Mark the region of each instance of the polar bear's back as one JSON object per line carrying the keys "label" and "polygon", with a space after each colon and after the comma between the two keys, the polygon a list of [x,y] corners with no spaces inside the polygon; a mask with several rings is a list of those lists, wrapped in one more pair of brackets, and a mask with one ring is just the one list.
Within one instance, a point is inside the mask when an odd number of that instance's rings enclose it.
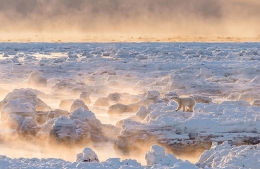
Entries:
{"label": "polar bear's back", "polygon": [[180,104],[184,106],[189,106],[187,107],[191,106],[195,106],[196,103],[194,99],[190,97],[186,98],[180,98]]}

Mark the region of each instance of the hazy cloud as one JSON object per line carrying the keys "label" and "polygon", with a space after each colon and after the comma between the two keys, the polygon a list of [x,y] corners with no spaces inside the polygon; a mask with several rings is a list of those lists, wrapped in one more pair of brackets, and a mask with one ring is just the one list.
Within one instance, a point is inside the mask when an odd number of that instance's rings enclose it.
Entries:
{"label": "hazy cloud", "polygon": [[236,35],[241,33],[252,36],[260,34],[259,30],[260,10],[260,2],[257,0],[182,0],[0,0],[0,18],[1,24],[0,31],[41,31],[45,32],[60,31],[68,31],[73,30],[86,33],[91,32],[126,33],[142,33],[165,34],[202,34],[217,35],[232,34]]}

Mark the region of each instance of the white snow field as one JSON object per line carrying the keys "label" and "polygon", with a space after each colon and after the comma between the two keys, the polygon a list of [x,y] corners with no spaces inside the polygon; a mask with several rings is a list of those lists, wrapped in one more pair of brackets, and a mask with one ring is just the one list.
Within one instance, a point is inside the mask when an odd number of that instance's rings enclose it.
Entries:
{"label": "white snow field", "polygon": [[[0,131],[0,169],[5,168],[49,168],[119,168],[123,169],[132,168],[162,168],[166,169],[221,168],[229,169],[244,168],[258,169],[260,164],[260,43],[0,43],[0,108],[1,112]],[[197,101],[193,112],[174,111],[178,106],[171,97],[192,97]]]}

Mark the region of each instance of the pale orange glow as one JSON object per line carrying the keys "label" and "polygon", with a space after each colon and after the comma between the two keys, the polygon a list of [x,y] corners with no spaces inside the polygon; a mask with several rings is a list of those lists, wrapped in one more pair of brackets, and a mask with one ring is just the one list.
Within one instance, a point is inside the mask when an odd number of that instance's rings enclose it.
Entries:
{"label": "pale orange glow", "polygon": [[[100,160],[104,161],[110,158],[120,157],[122,159],[135,159],[139,162],[144,165],[146,164],[145,153],[150,150],[151,146],[157,142],[152,139],[150,141],[146,141],[145,144],[141,143],[135,145],[137,149],[131,149],[126,153],[121,150],[113,148],[114,143],[111,141],[97,142],[89,140],[85,142],[74,144],[61,144],[61,143],[49,140],[48,137],[44,138],[40,138],[32,136],[21,135],[17,134],[9,134],[1,135],[0,140],[1,141],[0,148],[0,154],[5,155],[12,158],[60,158],[67,161],[74,162],[77,154],[82,152],[85,147],[89,147],[93,149],[97,154]],[[91,111],[93,111],[98,119],[103,123],[113,123],[114,125],[118,121],[125,118],[134,115],[130,113],[125,115],[119,115],[116,117],[111,117],[106,113],[107,109],[103,108],[103,109],[88,105]],[[174,151],[167,149],[167,151],[176,155],[176,157],[184,160],[188,160],[193,163],[197,162],[200,155],[204,149],[200,149],[192,151],[187,148],[188,151]],[[75,99],[79,96],[71,95],[71,93],[56,93],[55,99],[50,96],[41,98],[41,96],[38,97],[54,109],[58,108],[59,103],[61,99],[70,98]],[[0,81],[1,87],[4,92],[0,94],[0,100],[3,100],[8,92],[10,92],[14,89],[32,87],[27,85],[25,80],[24,82],[9,84],[11,83],[5,83]],[[130,94],[136,94],[140,93],[134,90],[129,86],[123,84],[124,80],[119,78],[119,83],[115,89],[111,88],[107,91],[103,92],[108,93],[118,92],[122,93],[126,92]],[[34,88],[39,90],[47,94],[51,93],[51,88],[39,88],[35,86]],[[0,126],[4,131],[9,128],[3,123],[1,123]],[[94,95],[90,98],[94,102],[98,97]],[[129,103],[131,100],[122,100]],[[111,140],[115,139],[114,136],[111,136]],[[104,94],[105,97],[108,94]],[[108,131],[103,133],[109,133]],[[91,84],[90,80],[88,83]],[[121,89],[120,91],[117,89]]]}
{"label": "pale orange glow", "polygon": [[69,0],[55,0],[51,1],[37,0],[0,0],[1,5],[0,10],[0,23],[2,23],[0,29],[0,41],[11,41],[33,42],[37,41],[52,42],[110,42],[119,41],[128,42],[159,41],[163,42],[188,41],[259,41],[260,37],[260,26],[259,22],[260,14],[260,2],[257,0],[231,0],[227,1],[223,0],[201,0],[197,1],[189,0],[185,1],[175,0],[133,0],[129,1],[125,0],[113,0],[109,1],[97,0],[81,0],[77,1]]}

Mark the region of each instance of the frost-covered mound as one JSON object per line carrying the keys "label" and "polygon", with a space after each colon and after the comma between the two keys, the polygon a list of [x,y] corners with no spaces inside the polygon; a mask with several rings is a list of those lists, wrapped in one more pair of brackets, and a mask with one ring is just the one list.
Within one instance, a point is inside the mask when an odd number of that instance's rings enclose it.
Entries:
{"label": "frost-covered mound", "polygon": [[[51,110],[51,107],[50,107],[40,99],[38,98],[35,90],[31,89],[25,89],[21,88],[23,89],[16,89],[6,95],[6,97],[0,102],[0,106],[2,114],[9,113],[25,112],[36,113],[36,111],[47,111]],[[4,120],[5,118],[3,115],[4,119],[1,120]]]}
{"label": "frost-covered mound", "polygon": [[38,128],[36,123],[32,117],[26,117],[24,121],[23,122],[22,127],[21,125],[20,132],[22,132],[24,134],[29,134],[34,135],[38,132],[39,128]]}
{"label": "frost-covered mound", "polygon": [[85,101],[83,102],[87,105],[91,103],[91,101],[89,97],[91,93],[86,92],[82,92],[80,95],[79,99],[83,101]]}
{"label": "frost-covered mound", "polygon": [[57,141],[66,142],[70,142],[86,141],[84,142],[93,141],[103,141],[114,140],[119,133],[120,129],[112,125],[102,124],[96,117],[94,113],[81,107],[79,107],[67,117],[63,115],[62,116],[63,112],[61,112],[60,116],[50,119],[42,125],[39,131],[36,136],[40,138],[49,138],[49,135]]}
{"label": "frost-covered mound", "polygon": [[72,112],[79,108],[80,107],[81,107],[86,110],[90,110],[88,108],[82,100],[78,99],[74,101],[71,106],[70,111],[71,112]]}
{"label": "frost-covered mound", "polygon": [[83,151],[83,153],[77,154],[77,161],[80,162],[99,162],[99,160],[96,153],[90,148],[85,148]]}
{"label": "frost-covered mound", "polygon": [[2,107],[1,112],[1,120],[3,121],[7,119],[8,115],[14,114],[22,116],[23,118],[28,117],[34,117],[32,118],[36,119],[36,109],[34,104],[27,99],[14,99],[9,101]]}
{"label": "frost-covered mound", "polygon": [[137,112],[138,110],[141,106],[145,106],[154,103],[162,102],[164,101],[160,99],[160,93],[157,91],[149,91],[145,93],[145,97],[139,101],[135,103],[124,105],[126,104],[118,103],[114,104],[109,107],[108,114],[120,114],[126,112]]}
{"label": "frost-covered mound", "polygon": [[69,115],[70,119],[75,120],[80,120],[81,122],[85,122],[92,126],[92,127],[99,128],[101,127],[101,123],[96,117],[94,113],[81,107],[80,107],[74,111],[74,112]]}
{"label": "frost-covered mound", "polygon": [[62,117],[57,118],[54,122],[53,126],[50,132],[50,135],[54,137],[57,141],[72,142],[76,141],[78,137],[76,130],[76,126],[75,126],[73,121],[64,116],[60,116]]}
{"label": "frost-covered mound", "polygon": [[23,89],[16,89],[6,95],[6,97],[0,102],[1,114],[2,128],[13,129],[17,132],[24,135],[34,135],[38,132],[40,127],[37,126],[37,123],[41,124],[47,121],[47,114],[41,111],[50,111],[51,109],[48,105],[38,98],[36,94],[41,93],[36,90],[30,89],[25,89],[21,88]]}
{"label": "frost-covered mound", "polygon": [[207,168],[234,168],[249,169],[247,168],[255,169],[259,168],[260,164],[260,145],[258,144],[256,145],[230,146],[226,140],[225,142],[220,145],[218,145],[215,141],[211,146],[210,150],[206,150],[200,157],[199,162],[198,160],[197,165],[200,167]]}
{"label": "frost-covered mound", "polygon": [[30,85],[37,87],[39,86],[40,87],[45,87],[47,84],[47,80],[41,72],[32,72],[29,77],[27,84]]}
{"label": "frost-covered mound", "polygon": [[86,110],[81,107],[79,108],[69,115],[70,119],[72,119],[77,128],[77,131],[80,138],[81,139],[88,141],[88,140],[99,141],[103,141],[114,140],[119,133],[120,131],[120,129],[112,125],[102,124],[96,117],[94,113],[88,110]]}
{"label": "frost-covered mound", "polygon": [[104,97],[101,97],[97,99],[94,104],[96,106],[109,106],[110,104],[108,99]]}
{"label": "frost-covered mound", "polygon": [[168,153],[166,153],[164,148],[157,145],[153,145],[151,148],[151,150],[146,153],[145,157],[148,166],[152,166],[155,165],[154,167],[164,166],[168,166],[174,168],[183,168],[196,169],[197,167],[192,164],[191,163],[187,161],[183,162],[182,160],[178,159],[173,155]]}
{"label": "frost-covered mound", "polygon": [[52,87],[53,92],[67,92],[73,94],[79,94],[85,91],[87,86],[86,85],[85,83],[75,82],[71,80],[62,80],[58,82]]}
{"label": "frost-covered mound", "polygon": [[24,121],[24,120],[21,116],[14,114],[10,114],[7,119],[4,123],[5,124],[11,129],[18,130],[19,130],[22,125]]}

